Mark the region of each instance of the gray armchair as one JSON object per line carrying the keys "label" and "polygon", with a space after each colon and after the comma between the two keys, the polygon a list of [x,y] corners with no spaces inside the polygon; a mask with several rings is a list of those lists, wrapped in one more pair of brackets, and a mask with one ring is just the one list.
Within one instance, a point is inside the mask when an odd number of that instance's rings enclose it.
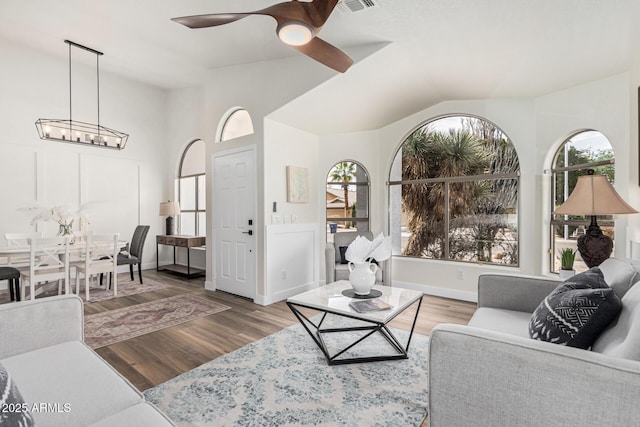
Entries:
{"label": "gray armchair", "polygon": [[[342,263],[342,257],[340,251],[340,247],[344,247],[343,252],[355,238],[360,235],[364,236],[371,241],[374,237],[372,231],[357,232],[339,232],[334,234],[334,243],[327,242],[325,249],[326,284],[341,280],[349,280],[349,271],[347,263]],[[376,274],[376,285],[382,284],[387,286],[391,286],[391,257],[389,259],[378,263],[378,270]]]}

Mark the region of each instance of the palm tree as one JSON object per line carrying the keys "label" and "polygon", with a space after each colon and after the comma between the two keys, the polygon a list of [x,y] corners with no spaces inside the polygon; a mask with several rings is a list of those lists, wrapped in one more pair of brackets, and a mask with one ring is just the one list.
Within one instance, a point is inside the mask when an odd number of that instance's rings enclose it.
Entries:
{"label": "palm tree", "polygon": [[[505,245],[509,246],[503,253],[507,258],[502,258],[503,262],[517,263],[517,245],[507,242],[508,236],[518,232],[513,227],[507,224],[505,213],[513,212],[517,209],[518,179],[498,179],[484,182],[487,187],[487,196],[474,200],[473,218],[467,221],[465,226],[471,229],[474,242],[477,261],[493,262],[493,251],[496,241],[505,249]],[[513,174],[519,172],[519,161],[515,148],[501,130],[492,123],[474,118],[464,118],[462,122],[463,129],[475,135],[481,141],[484,151],[488,153],[489,163],[486,168],[493,174]],[[499,235],[506,236],[499,239]]]}
{"label": "palm tree", "polygon": [[[452,130],[447,133],[434,132],[425,127],[411,134],[402,145],[402,180],[409,180],[427,178],[440,178],[482,174],[489,160],[479,140],[469,132]],[[404,251],[404,255],[421,256],[426,252],[436,258],[444,257],[444,242],[450,232],[444,230],[445,208],[445,185],[441,183],[419,183],[402,186],[402,208],[407,215],[407,227],[412,233]],[[471,182],[456,182],[449,185],[449,214],[451,218],[462,217],[471,213],[472,205],[471,201],[478,199],[487,191],[481,183]]]}
{"label": "palm tree", "polygon": [[351,162],[339,162],[330,170],[329,177],[331,182],[340,182],[344,193],[344,216],[345,218],[349,217],[349,202],[348,191],[349,183],[355,179],[356,168],[356,164]]}

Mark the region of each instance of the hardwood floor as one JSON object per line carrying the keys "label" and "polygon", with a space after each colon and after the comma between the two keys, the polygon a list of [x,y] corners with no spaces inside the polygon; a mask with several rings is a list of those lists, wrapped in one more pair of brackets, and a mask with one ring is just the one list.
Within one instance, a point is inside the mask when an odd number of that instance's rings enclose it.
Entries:
{"label": "hardwood floor", "polygon": [[[267,306],[258,305],[249,300],[219,291],[212,292],[204,289],[203,278],[189,280],[166,273],[144,270],[143,276],[165,282],[172,287],[162,290],[85,304],[85,315],[107,311],[184,293],[190,293],[200,295],[231,307],[229,310],[107,346],[96,350],[103,358],[141,390],[155,386],[202,364],[296,323],[296,319],[283,301]],[[427,336],[437,323],[451,323],[466,324],[477,304],[430,296],[424,296],[415,332]],[[410,329],[413,313],[408,312],[394,320],[393,326],[403,329]]]}

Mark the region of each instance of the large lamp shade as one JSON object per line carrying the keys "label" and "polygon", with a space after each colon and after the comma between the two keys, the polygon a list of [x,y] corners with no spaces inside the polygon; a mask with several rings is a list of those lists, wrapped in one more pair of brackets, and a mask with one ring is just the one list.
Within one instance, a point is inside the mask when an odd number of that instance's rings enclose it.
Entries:
{"label": "large lamp shade", "polygon": [[596,215],[630,214],[638,212],[621,198],[607,179],[606,176],[594,174],[593,170],[589,170],[587,175],[580,176],[574,189],[567,200],[552,213],[564,215],[591,215],[591,223],[585,233],[578,238],[578,250],[588,267],[597,266],[610,256],[613,248],[613,241],[607,236],[603,234],[597,223]]}
{"label": "large lamp shade", "polygon": [[159,212],[159,216],[166,216],[166,235],[174,235],[174,222],[173,217],[178,215],[181,213],[180,206],[178,202],[173,202],[169,201],[160,203]]}
{"label": "large lamp shade", "polygon": [[555,210],[554,214],[591,215],[604,215],[637,213],[638,211],[625,202],[617,193],[604,175],[584,175],[579,177],[575,187],[570,196],[562,205]]}

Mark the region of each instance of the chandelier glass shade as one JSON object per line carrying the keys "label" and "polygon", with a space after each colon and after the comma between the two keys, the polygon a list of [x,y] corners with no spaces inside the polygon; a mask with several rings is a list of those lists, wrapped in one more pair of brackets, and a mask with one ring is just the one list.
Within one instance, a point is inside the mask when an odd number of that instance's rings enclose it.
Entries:
{"label": "chandelier glass shade", "polygon": [[52,140],[63,142],[90,145],[106,148],[119,149],[123,149],[126,144],[128,138],[127,134],[100,125],[66,119],[38,119],[35,124],[39,135],[41,139]]}

